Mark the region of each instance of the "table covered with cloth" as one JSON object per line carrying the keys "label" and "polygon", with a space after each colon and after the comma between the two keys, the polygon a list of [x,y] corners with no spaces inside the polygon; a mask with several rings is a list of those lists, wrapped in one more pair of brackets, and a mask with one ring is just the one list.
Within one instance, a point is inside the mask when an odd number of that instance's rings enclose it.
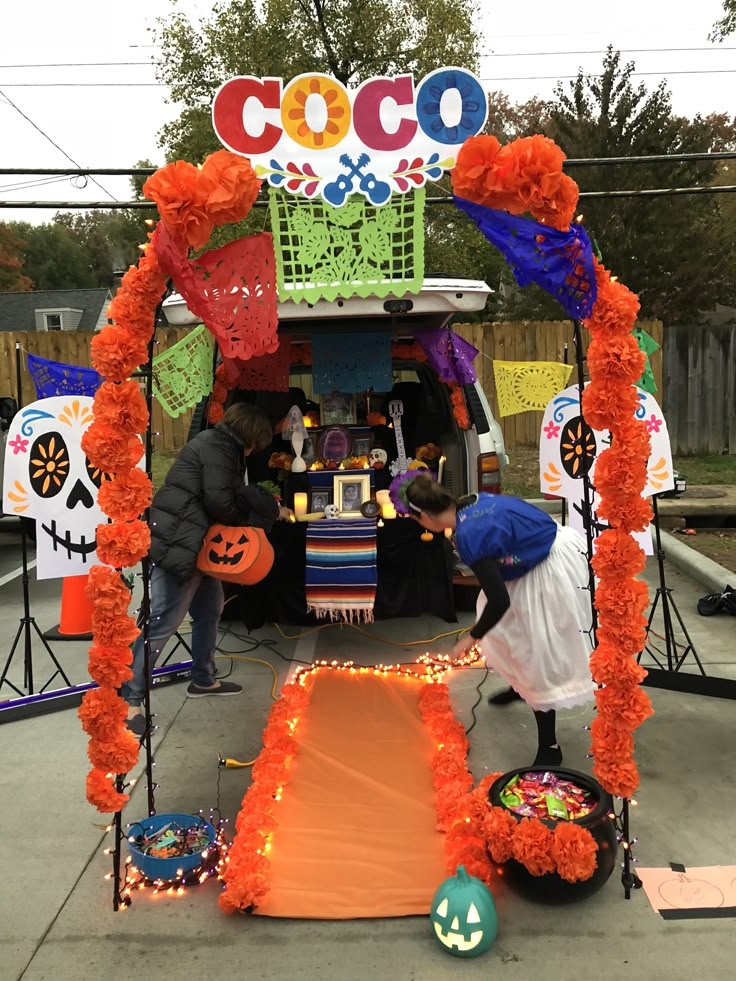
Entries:
{"label": "table covered with cloth", "polygon": [[[449,541],[442,535],[435,535],[429,543],[420,539],[422,530],[415,522],[405,519],[391,519],[376,529],[377,563],[377,585],[373,618],[377,620],[431,614],[452,623],[457,622],[452,581],[452,551]],[[271,622],[296,625],[313,625],[321,621],[307,610],[305,583],[307,522],[289,524],[278,522],[269,534],[275,555],[274,567],[262,582],[248,587],[225,584],[227,602],[223,616],[225,620],[240,620],[250,631]]]}

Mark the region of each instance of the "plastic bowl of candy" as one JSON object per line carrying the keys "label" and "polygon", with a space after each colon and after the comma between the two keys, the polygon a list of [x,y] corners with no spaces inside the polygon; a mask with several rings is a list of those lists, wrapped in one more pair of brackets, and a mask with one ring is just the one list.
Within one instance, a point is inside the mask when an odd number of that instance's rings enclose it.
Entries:
{"label": "plastic bowl of candy", "polygon": [[489,791],[489,803],[493,806],[506,808],[519,822],[525,817],[537,818],[553,830],[559,821],[571,821],[588,830],[598,846],[597,865],[592,877],[584,881],[568,882],[554,872],[535,877],[520,863],[511,858],[505,865],[507,881],[527,898],[551,904],[566,903],[585,898],[598,891],[610,877],[615,867],[618,845],[615,826],[609,815],[613,807],[613,799],[592,776],[568,769],[528,766],[509,771],[494,782]]}
{"label": "plastic bowl of candy", "polygon": [[214,844],[216,837],[215,827],[202,818],[186,814],[171,813],[151,816],[128,826],[127,835],[128,845],[133,864],[147,879],[168,881],[181,879],[201,865],[206,857],[204,853]]}

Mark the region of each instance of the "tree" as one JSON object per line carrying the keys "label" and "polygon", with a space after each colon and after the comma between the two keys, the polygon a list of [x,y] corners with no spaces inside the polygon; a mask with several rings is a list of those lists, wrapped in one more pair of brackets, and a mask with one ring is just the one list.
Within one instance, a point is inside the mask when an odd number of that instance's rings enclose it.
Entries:
{"label": "tree", "polygon": [[329,73],[345,84],[354,85],[371,76],[411,71],[419,78],[434,68],[455,64],[474,69],[478,62],[478,41],[473,25],[475,0],[268,0],[263,4],[250,0],[234,0],[216,4],[210,16],[194,26],[183,12],[159,19],[155,37],[162,51],[158,79],[169,86],[172,101],[183,106],[179,118],[163,128],[159,139],[169,159],[183,158],[196,163],[220,146],[211,126],[210,105],[217,88],[227,79],[240,74],[289,77],[309,71]]}
{"label": "tree", "polygon": [[724,16],[714,24],[708,40],[714,42],[723,40],[728,36],[736,31],[736,0],[723,0]]}
{"label": "tree", "polygon": [[[643,315],[677,322],[736,298],[731,267],[734,250],[734,228],[722,217],[722,194],[648,198],[644,197],[592,199],[581,203],[585,227],[598,240],[606,265],[640,296]],[[667,84],[663,82],[652,92],[632,82],[634,63],[621,64],[620,54],[609,47],[600,76],[584,76],[581,71],[571,83],[557,85],[547,133],[573,158],[618,157],[731,150],[736,146],[736,119],[713,115],[689,120],[673,115]],[[579,167],[572,173],[583,191],[700,186],[714,182],[718,171],[718,161],[704,163]]]}
{"label": "tree", "polygon": [[21,222],[11,224],[13,231],[26,242],[25,255],[25,270],[33,284],[33,289],[40,290],[91,288],[97,286],[88,255],[69,230],[58,224],[44,224],[36,226]]}
{"label": "tree", "polygon": [[8,224],[0,223],[0,293],[28,291],[32,289],[32,283],[29,277],[23,274],[24,259],[23,252],[27,242],[21,240],[14,229]]}

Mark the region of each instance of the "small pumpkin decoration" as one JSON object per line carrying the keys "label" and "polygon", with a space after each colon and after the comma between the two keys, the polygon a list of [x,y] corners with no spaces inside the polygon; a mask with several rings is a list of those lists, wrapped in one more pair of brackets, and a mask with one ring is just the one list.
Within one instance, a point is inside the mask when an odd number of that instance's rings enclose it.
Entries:
{"label": "small pumpkin decoration", "polygon": [[197,568],[206,575],[226,581],[247,585],[252,585],[262,580],[272,568],[274,560],[273,548],[263,529],[247,527],[216,524],[208,529],[197,559]]}
{"label": "small pumpkin decoration", "polygon": [[496,938],[498,925],[495,905],[492,894],[481,880],[468,874],[463,866],[459,866],[455,875],[445,880],[436,891],[431,906],[430,919],[437,942],[452,955],[465,958],[474,957],[489,950]]}

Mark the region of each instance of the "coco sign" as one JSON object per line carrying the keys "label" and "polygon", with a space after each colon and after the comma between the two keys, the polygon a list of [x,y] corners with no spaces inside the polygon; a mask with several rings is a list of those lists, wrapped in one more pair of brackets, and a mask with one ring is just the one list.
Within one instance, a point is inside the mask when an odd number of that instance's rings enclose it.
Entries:
{"label": "coco sign", "polygon": [[466,139],[482,131],[487,117],[487,96],[478,78],[462,68],[441,68],[429,73],[416,87],[412,74],[371,78],[352,91],[332,77],[317,73],[299,75],[284,86],[282,79],[239,76],[228,81],[216,92],[212,109],[214,130],[227,149],[250,158],[258,174],[275,187],[310,198],[320,196],[332,207],[341,207],[352,193],[361,193],[375,206],[386,204],[392,193],[406,193],[434,180],[455,164],[457,151]]}

